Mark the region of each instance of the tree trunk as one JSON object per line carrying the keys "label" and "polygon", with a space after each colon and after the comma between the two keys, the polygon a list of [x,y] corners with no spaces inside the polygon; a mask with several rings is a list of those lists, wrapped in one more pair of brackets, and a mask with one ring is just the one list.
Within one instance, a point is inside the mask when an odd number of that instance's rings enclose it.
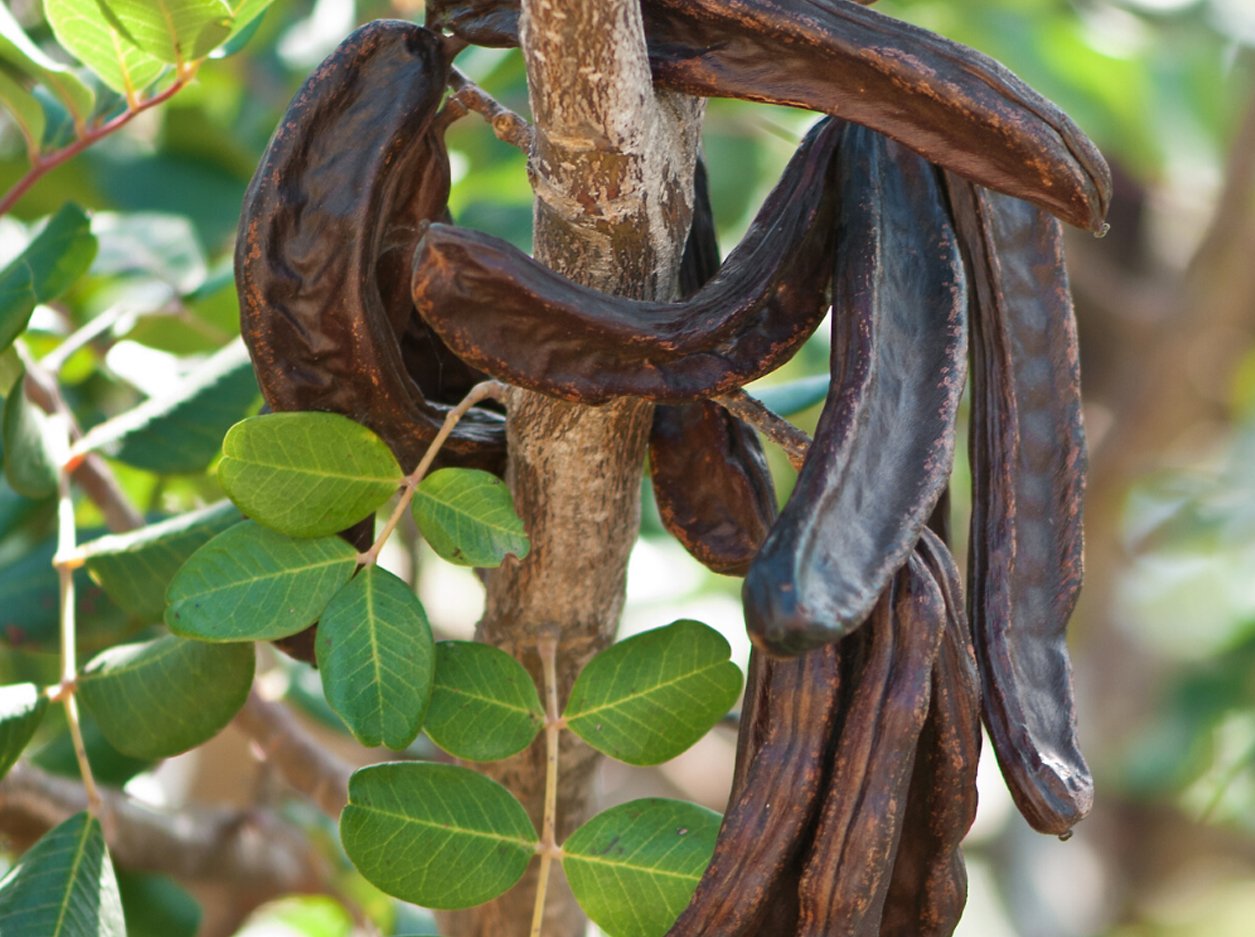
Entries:
{"label": "tree trunk", "polygon": [[[693,171],[700,131],[701,103],[687,97],[653,92],[638,0],[524,0],[521,33],[536,131],[528,167],[536,197],[534,251],[538,260],[576,281],[612,293],[647,299],[675,299],[679,264],[691,218]],[[559,635],[559,698],[564,701],[576,673],[592,655],[613,641],[623,603],[627,557],[638,530],[640,477],[652,408],[641,400],[622,400],[597,408],[572,405],[514,388],[507,403],[510,460],[507,478],[533,544],[527,560],[505,566],[488,577],[486,613],[479,627],[479,638],[511,651],[540,679],[537,638],[552,633]],[[443,931],[456,937],[528,935],[536,884],[534,867],[507,896],[479,908],[442,916]],[[557,833],[559,843],[590,814],[589,794],[597,754],[565,732],[561,751]],[[526,753],[486,768],[519,797],[540,829],[545,771],[543,736]],[[545,916],[545,937],[576,937],[585,923],[555,864]]]}

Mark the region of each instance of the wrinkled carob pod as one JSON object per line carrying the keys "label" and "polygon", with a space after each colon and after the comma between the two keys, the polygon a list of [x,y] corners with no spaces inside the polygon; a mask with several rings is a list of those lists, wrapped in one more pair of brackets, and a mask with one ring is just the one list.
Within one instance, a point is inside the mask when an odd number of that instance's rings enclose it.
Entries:
{"label": "wrinkled carob pod", "polygon": [[1057,223],[1032,206],[950,178],[951,200],[973,281],[971,454],[973,486],[969,568],[969,613],[982,679],[984,721],[1012,796],[1027,821],[1040,832],[1064,834],[1090,811],[1093,795],[1092,778],[1076,741],[1071,671],[1064,632],[1082,582],[1082,505],[1086,456],[1082,424],[1076,328],[1063,260],[1062,231]]}
{"label": "wrinkled carob pod", "polygon": [[[672,406],[660,405],[655,409],[649,444],[651,479],[659,513],[665,526],[697,560],[716,572],[743,576],[776,516],[776,501],[770,473],[757,434],[721,406],[707,401]],[[694,215],[680,271],[681,295],[686,297],[701,288],[719,269],[719,254],[704,165],[699,158],[696,168]]]}
{"label": "wrinkled carob pod", "polygon": [[933,671],[928,718],[920,733],[901,836],[879,931],[881,937],[948,937],[957,926],[966,901],[967,877],[960,844],[974,821],[977,805],[976,775],[981,744],[979,680],[964,608],[958,570],[946,545],[926,528],[916,551],[942,590],[946,617],[945,631]]}
{"label": "wrinkled carob pod", "polygon": [[[342,413],[374,429],[389,445],[407,470],[415,467],[443,420],[446,407],[426,398],[406,370],[400,343],[413,313],[406,293],[388,284],[389,278],[408,284],[404,270],[423,219],[443,217],[448,190],[447,156],[436,118],[449,68],[441,36],[407,22],[378,20],[352,33],[299,90],[273,137],[245,197],[236,250],[236,277],[240,295],[242,328],[266,400],[274,410],[322,410]],[[464,420],[441,452],[445,462],[500,470],[504,456],[504,432],[500,418],[478,411]]]}
{"label": "wrinkled carob pod", "polygon": [[460,358],[498,379],[555,397],[585,404],[599,404],[618,396],[639,396],[663,402],[689,401],[722,393],[771,371],[787,361],[818,324],[826,310],[835,198],[829,171],[843,125],[827,118],[809,133],[743,239],[710,282],[686,301],[675,303],[642,302],[606,294],[575,284],[551,271],[500,239],[464,229],[432,224],[415,252],[412,283],[414,302],[421,315]]}
{"label": "wrinkled carob pod", "polygon": [[842,656],[850,654],[851,645],[863,645],[865,657],[854,673],[846,675],[850,693],[849,702],[842,707],[839,732],[827,793],[799,886],[800,910],[798,937],[869,937],[877,934],[904,819],[917,741],[929,709],[931,675],[946,625],[946,612],[941,590],[926,566],[913,554],[877,604],[865,628],[840,645]]}
{"label": "wrinkled carob pod", "polygon": [[966,291],[956,242],[935,168],[902,147],[863,127],[848,127],[839,160],[841,214],[833,291],[832,385],[793,493],[750,569],[742,589],[747,623],[753,641],[773,654],[793,654],[839,638],[860,625],[913,548],[948,480],[952,465],[956,413],[966,374]]}
{"label": "wrinkled carob pod", "polygon": [[[920,28],[843,0],[643,0],[642,10],[655,82],[663,87],[701,96],[749,99],[825,112],[885,133],[937,164],[987,186],[1032,201],[1078,227],[1102,231],[1111,189],[1110,170],[1094,145],[1065,114],[999,63],[977,51]],[[428,3],[442,9],[433,21],[473,42],[496,46],[517,44],[518,0]]]}

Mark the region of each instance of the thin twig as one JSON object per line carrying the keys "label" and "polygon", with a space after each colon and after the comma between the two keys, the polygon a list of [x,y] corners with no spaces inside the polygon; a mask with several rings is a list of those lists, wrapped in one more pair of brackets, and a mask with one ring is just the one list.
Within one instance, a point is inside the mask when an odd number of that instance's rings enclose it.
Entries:
{"label": "thin twig", "polygon": [[560,719],[556,665],[558,641],[555,635],[546,635],[539,640],[538,649],[542,664],[546,704],[545,736],[546,740],[546,769],[539,870],[530,937],[541,937],[548,886],[553,859],[558,853],[556,833],[557,800],[560,734],[562,725]]}
{"label": "thin twig", "polygon": [[743,390],[736,390],[712,399],[739,419],[758,430],[782,448],[795,470],[800,470],[812,440],[806,433],[776,414]]}
{"label": "thin twig", "polygon": [[478,113],[488,121],[498,139],[527,153],[531,150],[533,139],[533,128],[524,118],[503,105],[454,67],[451,71],[449,85],[455,92],[451,100],[455,100],[471,111]]}

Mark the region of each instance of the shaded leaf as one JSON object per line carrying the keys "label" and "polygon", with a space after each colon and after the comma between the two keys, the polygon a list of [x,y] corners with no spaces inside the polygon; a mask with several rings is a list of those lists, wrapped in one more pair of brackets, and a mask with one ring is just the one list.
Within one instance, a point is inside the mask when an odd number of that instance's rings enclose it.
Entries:
{"label": "shaded leaf", "polygon": [[92,230],[100,244],[92,269],[96,275],[147,274],[168,284],[178,293],[191,301],[195,291],[205,284],[208,274],[208,265],[204,252],[191,221],[186,216],[156,212],[96,212],[92,219]]}
{"label": "shaded leaf", "polygon": [[0,918],[6,934],[46,937],[126,937],[124,918],[113,867],[107,852],[99,821],[84,812],[74,815],[48,832],[26,852],[0,883]]}
{"label": "shaded leaf", "polygon": [[448,765],[412,762],[373,765],[354,772],[349,785],[349,802],[340,818],[340,832],[345,851],[359,871],[376,886],[395,897],[431,908],[461,908],[481,904],[505,892],[521,878],[535,852],[538,837],[522,805],[502,785],[469,769]]}
{"label": "shaded leaf", "polygon": [[92,713],[105,737],[122,753],[144,759],[163,759],[195,747],[217,734],[243,705],[253,680],[255,653],[252,644],[211,644],[167,635],[149,642],[113,647],[96,656],[81,673],[77,688],[84,707]]}
{"label": "shaded leaf", "polygon": [[47,56],[25,33],[6,5],[0,5],[0,60],[33,80],[41,83],[51,90],[77,121],[81,122],[92,112],[95,97],[90,87],[68,68]]}
{"label": "shaded leaf", "polygon": [[142,50],[163,62],[181,65],[201,59],[227,38],[231,30],[232,12],[225,0],[110,0],[109,6],[126,35]]}
{"label": "shaded leaf", "polygon": [[66,204],[39,229],[21,253],[0,271],[0,350],[6,349],[25,328],[36,305],[54,299],[71,286],[89,267],[96,253],[96,241],[90,230],[90,222],[81,209],[73,204]]}
{"label": "shaded leaf", "polygon": [[129,99],[134,99],[160,76],[165,67],[160,59],[142,50],[118,27],[116,18],[102,5],[102,0],[44,0],[44,10],[57,41],[76,58],[94,72],[106,86]]}
{"label": "shaded leaf", "polygon": [[315,621],[335,593],[349,580],[356,565],[356,549],[337,536],[296,541],[247,520],[226,530],[195,552],[173,578],[167,593],[166,624],[177,634],[209,641],[272,640],[299,632]]}
{"label": "shaded leaf", "polygon": [[121,869],[116,872],[125,916],[127,937],[196,937],[201,924],[202,910],[196,899],[172,879],[162,875],[140,873]]}
{"label": "shaded leaf", "polygon": [[32,738],[42,719],[47,708],[48,700],[32,682],[0,687],[0,779],[4,776],[16,761]]}
{"label": "shaded leaf", "polygon": [[45,125],[45,117],[43,109],[37,98],[19,83],[15,81],[4,71],[0,69],[0,105],[9,112],[26,142],[28,154],[33,158],[39,153]]}
{"label": "shaded leaf", "polygon": [[[120,788],[133,778],[153,767],[152,761],[126,755],[116,749],[105,737],[93,716],[80,708],[80,721],[84,747],[97,784],[104,784]],[[74,743],[64,721],[63,707],[53,707],[47,719],[56,718],[60,723],[57,733],[31,754],[31,762],[47,772],[76,780],[81,779],[81,771],[74,749]]]}
{"label": "shaded leaf", "polygon": [[520,558],[527,556],[530,544],[522,522],[515,511],[509,490],[505,483],[488,472],[472,469],[448,468],[431,473],[419,484],[413,500],[413,513],[422,533],[438,555],[461,566],[497,567],[510,553]]}
{"label": "shaded leaf", "polygon": [[568,728],[595,748],[619,760],[638,765],[658,764],[678,755],[700,739],[730,708],[740,692],[742,680],[739,668],[730,661],[731,646],[719,632],[697,621],[683,620],[621,641],[591,659],[575,680],[563,714]]}
{"label": "shaded leaf", "polygon": [[316,640],[316,653],[327,701],[363,745],[374,747],[382,744],[396,750],[405,749],[417,735],[431,696],[435,653],[430,627],[422,604],[407,584],[388,571],[372,565],[364,569],[332,598],[321,617]]}
{"label": "shaded leaf", "polygon": [[58,491],[58,452],[63,452],[68,442],[64,437],[64,427],[46,414],[25,395],[23,381],[14,385],[4,403],[3,420],[3,439],[4,473],[13,490],[27,497],[38,499],[52,496]]}
{"label": "shaded leaf", "polygon": [[507,653],[493,646],[475,642],[446,641],[437,643],[435,681],[424,730],[435,743],[455,756],[474,761],[494,761],[515,754],[528,746],[544,724],[544,711],[532,678],[519,662]]}
{"label": "shaded leaf", "polygon": [[231,502],[225,501],[125,533],[105,536],[84,544],[82,548],[87,572],[119,606],[138,619],[153,622],[161,620],[165,609],[165,594],[172,577],[192,554],[215,536],[241,520],[240,513]]}
{"label": "shaded leaf", "polygon": [[223,457],[217,472],[223,487],[245,513],[272,528],[299,537],[321,536],[338,532],[367,517],[397,491],[404,475],[389,447],[370,430],[338,414],[318,412],[271,413],[248,419],[232,426],[222,444]]}
{"label": "shaded leaf", "polygon": [[597,815],[574,832],[563,844],[563,868],[575,897],[589,917],[608,933],[620,937],[662,937],[688,903],[713,853],[721,816],[693,803],[653,798],[628,802]]}
{"label": "shaded leaf", "polygon": [[820,403],[826,399],[830,384],[830,376],[825,374],[803,377],[786,383],[752,388],[752,395],[771,411],[783,417],[792,416]]}

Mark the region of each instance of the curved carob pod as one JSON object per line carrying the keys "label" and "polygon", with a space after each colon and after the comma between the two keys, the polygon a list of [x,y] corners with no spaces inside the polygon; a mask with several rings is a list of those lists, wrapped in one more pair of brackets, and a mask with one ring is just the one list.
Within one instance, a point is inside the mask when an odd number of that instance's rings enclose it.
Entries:
{"label": "curved carob pod", "polygon": [[580,404],[598,404],[623,395],[675,403],[715,396],[773,370],[789,359],[816,327],[826,311],[835,201],[830,170],[843,125],[826,118],[807,135],[742,241],[707,284],[687,300],[675,303],[644,302],[613,296],[572,283],[496,237],[460,228],[432,224],[415,251],[412,284],[415,307],[453,352],[473,366],[509,383]]}
{"label": "curved carob pod", "polygon": [[754,642],[774,654],[793,654],[839,638],[859,626],[910,553],[946,484],[952,467],[956,411],[966,375],[966,294],[961,261],[936,169],[902,147],[863,127],[848,127],[839,160],[841,214],[833,289],[832,386],[794,491],[750,569],[743,590],[747,626]]}
{"label": "curved carob pod", "polygon": [[826,795],[798,889],[801,910],[796,934],[810,937],[865,936],[877,934],[904,819],[917,742],[929,709],[931,676],[946,625],[946,611],[940,587],[922,561],[913,553],[876,605],[866,627],[840,645],[843,656],[854,645],[863,645],[863,661],[852,674],[847,671],[848,701],[844,707]]}
{"label": "curved carob pod", "polygon": [[744,937],[793,932],[781,906],[793,891],[788,885],[818,808],[839,700],[842,669],[839,648],[830,645],[795,660],[769,662],[768,667],[758,668],[750,725],[743,725],[739,749],[753,749],[726,810],[712,859],[690,903],[668,933],[668,937]]}
{"label": "curved carob pod", "polygon": [[[695,558],[714,571],[743,576],[775,518],[777,509],[770,471],[756,433],[721,406],[708,400],[679,405],[655,407],[649,445],[651,480],[660,516],[665,526]],[[720,261],[704,165],[699,157],[696,167],[694,214],[680,270],[681,296],[691,295],[716,274]]]}
{"label": "curved carob pod", "polygon": [[956,928],[966,902],[967,876],[960,844],[974,821],[977,805],[976,775],[981,745],[979,679],[963,602],[958,570],[946,544],[927,528],[915,550],[942,590],[946,617],[945,633],[933,670],[930,709],[919,737],[903,825],[879,932],[882,937],[948,937]]}
{"label": "curved carob pod", "polygon": [[1066,626],[1082,582],[1082,507],[1086,453],[1082,423],[1076,327],[1064,265],[1061,227],[1028,203],[987,192],[951,176],[948,188],[973,284],[971,456],[973,485],[969,569],[969,613],[982,680],[984,721],[1016,806],[1037,831],[1065,835],[1092,807],[1093,781],[1076,739],[1071,670],[1066,644]]}
{"label": "curved carob pod", "polygon": [[[663,87],[700,96],[755,100],[824,112],[872,128],[908,146],[932,162],[989,187],[1030,200],[1078,227],[1102,231],[1110,197],[1111,171],[1095,146],[1070,118],[999,63],[969,47],[846,0],[642,0],[642,11],[655,83]],[[518,0],[456,0],[435,5],[444,9],[433,21],[472,42],[497,46],[518,44]]]}
{"label": "curved carob pod", "polygon": [[[445,406],[425,397],[406,369],[400,343],[413,312],[407,293],[399,293],[386,281],[407,263],[422,220],[444,216],[449,174],[441,127],[435,123],[450,64],[441,35],[402,21],[376,21],[356,30],[326,59],[298,91],[268,147],[246,193],[236,250],[236,279],[240,296],[242,329],[267,403],[275,410],[322,410],[342,413],[372,428],[388,443],[406,470],[416,465],[444,420]],[[462,421],[442,451],[443,462],[500,470],[504,459],[504,429],[500,417],[477,410]]]}

